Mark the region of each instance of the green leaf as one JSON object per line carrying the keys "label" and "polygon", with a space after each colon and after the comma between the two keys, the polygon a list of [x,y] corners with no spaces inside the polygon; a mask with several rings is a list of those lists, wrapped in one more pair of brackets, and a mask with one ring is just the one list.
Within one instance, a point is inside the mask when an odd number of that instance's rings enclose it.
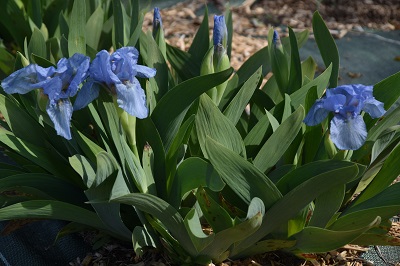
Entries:
{"label": "green leaf", "polygon": [[257,213],[256,215],[249,219],[241,223],[230,228],[224,230],[216,234],[213,242],[200,253],[201,254],[207,255],[213,258],[213,262],[219,263],[227,259],[230,255],[230,249],[232,245],[241,241],[247,237],[253,234],[260,226],[262,222],[263,217],[261,213]]}
{"label": "green leaf", "polygon": [[57,176],[40,173],[18,173],[11,176],[2,178],[0,180],[0,192],[8,188],[19,187],[29,187],[34,188],[43,192],[54,199],[60,200],[60,201],[72,204],[79,205],[83,206],[85,201],[87,200],[83,193],[81,189],[75,186],[61,178],[57,177]]}
{"label": "green leaf", "polygon": [[117,49],[125,45],[124,36],[124,28],[125,30],[124,24],[124,20],[123,7],[121,1],[122,0],[112,0],[113,8],[113,15],[114,21],[113,28],[114,36],[114,40],[113,45],[114,43],[114,48]]}
{"label": "green leaf", "polygon": [[[308,41],[309,37],[309,33],[310,33],[308,29],[306,29],[300,32],[295,32],[294,37],[295,35],[298,45],[298,47],[299,49],[303,47],[306,42]],[[285,51],[289,51],[290,49],[290,38],[288,37],[283,37],[281,40],[283,46]]]}
{"label": "green leaf", "polygon": [[96,162],[97,167],[96,172],[96,176],[93,184],[95,188],[96,187],[100,185],[103,182],[112,174],[118,170],[118,165],[114,157],[106,152],[101,152],[97,154],[96,153],[97,164]]}
{"label": "green leaf", "polygon": [[48,3],[48,4],[42,11],[42,18],[43,22],[48,28],[49,36],[54,36],[55,31],[58,26],[59,18],[59,14],[68,7],[68,4],[72,5],[72,2],[65,1],[61,0],[55,0],[57,1],[52,1]]}
{"label": "green leaf", "polygon": [[261,172],[252,164],[239,155],[210,138],[206,139],[205,148],[208,156],[211,163],[220,175],[226,184],[245,202],[249,204],[254,197],[260,198],[264,203],[267,209],[282,197],[281,194],[274,184]]}
{"label": "green leaf", "polygon": [[260,241],[248,249],[246,250],[245,254],[240,254],[236,255],[233,257],[231,257],[231,259],[235,259],[247,256],[250,256],[260,254],[267,252],[282,250],[289,249],[295,245],[296,244],[296,240],[288,240],[272,239],[268,239],[266,240]]}
{"label": "green leaf", "polygon": [[45,38],[44,37],[42,33],[39,29],[35,28],[33,31],[31,38],[28,45],[28,53],[27,55],[32,61],[31,54],[34,54],[40,57],[45,58],[47,57],[46,46]]}
{"label": "green leaf", "polygon": [[[167,181],[165,164],[166,156],[163,144],[160,136],[158,131],[156,127],[150,118],[144,119],[138,119],[136,124],[137,128],[138,147],[143,147],[147,145],[150,145],[153,152],[153,158],[150,158],[153,164],[153,173],[154,179],[149,176],[147,178],[148,189],[150,194],[156,194],[155,190],[159,193],[159,197],[167,197]],[[137,178],[142,178],[136,173],[134,177]],[[153,188],[154,182],[157,189]],[[156,184],[154,181],[155,178],[157,180]],[[141,165],[136,165],[139,170],[139,166]]]}
{"label": "green leaf", "polygon": [[29,1],[27,7],[27,9],[29,16],[38,28],[40,28],[42,25],[42,18],[41,11],[42,7],[41,5],[41,1]]}
{"label": "green leaf", "polygon": [[[323,138],[323,132],[320,125],[315,127],[307,127],[305,133],[303,137],[304,139],[303,154],[302,153],[304,163],[308,163],[313,161],[318,151],[321,142]],[[318,98],[317,91],[317,86],[313,86],[307,93],[305,104],[305,109],[307,113]]]}
{"label": "green leaf", "polygon": [[142,227],[138,226],[136,226],[133,231],[132,234],[132,242],[134,251],[136,255],[141,256],[145,253],[145,248],[150,247],[156,247],[155,243],[153,241],[148,235],[147,231]]}
{"label": "green leaf", "polygon": [[134,193],[114,199],[112,202],[117,202],[132,205],[142,211],[150,214],[156,218],[168,229],[170,233],[190,255],[195,256],[197,253],[196,249],[187,231],[182,218],[178,211],[166,202],[159,198],[155,196],[149,194],[139,193]]}
{"label": "green leaf", "polygon": [[[178,131],[188,109],[193,102],[195,100],[203,93],[228,79],[232,72],[232,67],[230,69],[217,73],[193,78],[181,83],[172,89],[168,91],[153,111],[151,117],[159,132],[166,151],[168,151],[173,140]],[[190,90],[186,89],[190,87]]]}
{"label": "green leaf", "polygon": [[276,81],[276,77],[273,75],[272,77],[268,79],[264,86],[262,87],[262,91],[265,92],[274,103],[278,103],[284,100],[283,96],[280,91],[278,85]]}
{"label": "green leaf", "polygon": [[24,39],[32,33],[30,25],[28,20],[27,15],[22,7],[23,6],[18,5],[18,2],[14,0],[5,0],[1,2],[2,8],[0,8],[0,23],[7,31],[11,35],[13,40],[15,40],[17,44],[20,48],[24,46]]}
{"label": "green leaf", "polygon": [[202,61],[210,46],[210,38],[208,16],[208,9],[206,4],[205,6],[204,15],[203,20],[196,34],[193,39],[192,43],[188,51],[188,53],[192,56],[192,60],[196,62],[200,62]]}
{"label": "green leaf", "polygon": [[224,111],[224,115],[235,125],[236,125],[240,118],[246,106],[250,100],[254,92],[257,88],[259,84],[261,77],[262,70],[261,67],[243,84],[242,87],[229,104]]}
{"label": "green leaf", "polygon": [[378,100],[384,103],[384,106],[386,110],[396,102],[400,95],[400,93],[398,89],[392,89],[394,88],[398,88],[400,85],[400,72],[397,72],[374,85],[373,92],[374,97]]}
{"label": "green leaf", "polygon": [[263,48],[254,53],[251,57],[246,60],[241,67],[237,70],[236,74],[238,75],[239,79],[238,83],[239,85],[243,83],[247,80],[261,67],[262,67],[262,76],[264,77],[267,73],[271,71],[270,62],[270,58],[268,50],[268,46],[267,46]]}
{"label": "green leaf", "polygon": [[190,136],[191,131],[194,124],[195,115],[191,115],[182,125],[179,130],[176,136],[166,157],[166,163],[168,179],[167,186],[167,190],[169,194],[173,183],[173,179],[177,168],[179,151],[183,144],[187,143]]}
{"label": "green leaf", "polygon": [[[233,226],[233,220],[230,216],[228,212],[221,206],[211,197],[209,197],[204,189],[200,187],[196,193],[196,197],[200,207],[203,213],[204,217],[211,226],[214,233],[217,233],[228,228]],[[250,218],[254,216],[253,214]]]}
{"label": "green leaf", "polygon": [[154,89],[152,85],[152,95],[147,94],[147,97],[154,97],[157,103],[163,97],[168,90],[168,68],[163,55],[160,50],[157,44],[152,37],[150,31],[146,34],[142,33],[139,40],[140,42],[140,51],[145,63],[149,67],[157,69],[157,73],[154,78],[157,86]]}
{"label": "green leaf", "polygon": [[[297,241],[294,249],[296,249],[296,253],[308,253],[325,252],[339,248],[353,241],[363,233],[374,227],[378,226],[381,221],[380,217],[376,217],[374,220],[369,220],[369,224],[366,226],[358,228],[353,230],[339,231],[334,231],[321,228],[313,227],[306,227],[299,233],[293,236]],[[323,239],[325,241],[320,241]]]}
{"label": "green leaf", "polygon": [[69,58],[68,44],[68,40],[67,39],[69,35],[69,26],[67,21],[62,12],[60,13],[59,14],[59,18],[58,22],[60,30],[60,46],[63,57]]}
{"label": "green leaf", "polygon": [[322,74],[313,80],[306,84],[298,90],[290,95],[292,102],[293,107],[296,108],[300,105],[304,105],[304,104],[308,90],[315,86],[317,86],[317,94],[319,99],[323,94],[325,90],[328,85],[331,74],[332,69],[332,65],[330,65]]}
{"label": "green leaf", "polygon": [[[293,217],[313,200],[320,195],[327,192],[331,187],[346,183],[350,179],[356,176],[358,172],[358,167],[355,165],[339,168],[317,175],[301,183],[285,195],[271,207],[267,209],[263,221],[265,221],[257,232],[247,239],[235,247],[234,254],[246,255],[248,253],[245,250],[255,244],[258,241],[286,222]],[[327,182],[329,182],[330,186],[326,186]]]}
{"label": "green leaf", "polygon": [[[304,117],[304,109],[301,105],[297,110],[284,121],[270,137],[267,141],[263,146],[257,155],[254,159],[254,164],[260,171],[265,172],[276,164],[288,148],[298,133],[301,128]],[[276,151],[272,153],[271,151]]]}
{"label": "green leaf", "polygon": [[265,110],[266,114],[267,118],[268,116],[269,124],[271,125],[273,132],[275,132],[279,126],[280,125],[279,122],[270,112],[266,111]]}
{"label": "green leaf", "polygon": [[46,59],[37,55],[32,53],[31,56],[32,61],[37,64],[41,66],[41,67],[45,67],[45,68],[53,66],[53,67],[57,67],[53,63]]}
{"label": "green leaf", "polygon": [[44,146],[44,133],[39,123],[24,110],[22,106],[18,105],[16,102],[11,100],[7,97],[3,95],[0,95],[0,112],[3,116],[11,130],[15,136],[20,138],[25,141],[33,144],[39,146]]}
{"label": "green leaf", "polygon": [[173,68],[178,74],[180,78],[184,81],[200,75],[200,69],[201,61],[195,61],[190,54],[170,45],[167,44],[167,57],[169,62]]}
{"label": "green leaf", "polygon": [[381,169],[380,170],[360,196],[359,195],[353,204],[356,206],[369,199],[381,192],[386,188],[400,175],[400,171],[399,167],[400,163],[400,145],[397,146],[386,159]]}
{"label": "green leaf", "polygon": [[335,42],[323,20],[318,11],[316,11],[313,16],[312,22],[313,26],[313,30],[316,42],[321,54],[323,60],[326,67],[332,64],[332,73],[329,82],[329,87],[332,88],[337,87],[338,80],[339,74],[339,55],[337,47]]}
{"label": "green leaf", "polygon": [[68,52],[70,56],[74,55],[76,53],[80,53],[86,55],[86,34],[85,30],[86,20],[86,5],[85,1],[74,1],[74,2],[69,20],[68,47]]}
{"label": "green leaf", "polygon": [[284,107],[281,122],[283,122],[292,114],[291,99],[289,95],[287,94],[285,94],[284,97]]}
{"label": "green leaf", "polygon": [[[354,164],[350,162],[345,161],[333,160],[325,160],[323,161],[315,161],[304,165],[299,167],[283,176],[277,183],[276,186],[278,187],[282,194],[286,194],[296,187],[317,175],[324,173],[327,173],[336,169],[346,168],[353,166]],[[349,176],[347,181],[352,181]]]}
{"label": "green leaf", "polygon": [[96,50],[98,49],[100,38],[102,31],[104,19],[104,12],[101,6],[99,5],[96,9],[91,15],[85,25],[86,41],[87,45]]}
{"label": "green leaf", "polygon": [[212,165],[206,161],[200,158],[196,157],[191,157],[184,160],[178,167],[175,176],[173,184],[171,188],[170,197],[169,201],[171,205],[177,208],[179,207],[182,199],[186,193],[201,186],[203,187],[207,187],[211,190],[217,192],[222,190],[225,185],[216,171]]}
{"label": "green leaf", "polygon": [[399,246],[400,244],[398,237],[388,235],[378,234],[368,233],[364,233],[356,239],[351,242],[351,244],[363,246],[377,245],[378,246]]}
{"label": "green leaf", "polygon": [[215,104],[209,97],[208,95],[204,94],[200,96],[200,102],[198,110],[195,119],[195,124],[197,132],[197,135],[201,149],[203,153],[207,158],[208,155],[205,146],[206,139],[210,137],[214,139],[222,145],[227,148],[244,157],[246,157],[246,152],[243,141],[239,133],[236,128],[221,112]]}
{"label": "green leaf", "polygon": [[[375,125],[370,129],[368,133],[367,140],[365,141],[376,141],[383,132],[388,128],[393,126],[398,125],[399,121],[400,111],[400,107],[398,107],[388,115],[384,117],[383,118],[382,120],[378,121],[376,125]],[[377,122],[373,121],[371,121],[375,124]]]}
{"label": "green leaf", "polygon": [[74,168],[74,169],[81,177],[87,188],[91,187],[95,180],[96,176],[95,170],[94,169],[91,163],[87,158],[82,155],[78,154],[75,155],[69,158],[70,165]]}
{"label": "green leaf", "polygon": [[[52,173],[58,176],[66,178],[73,182],[77,182],[77,185],[82,183],[79,177],[70,168],[63,157],[59,154],[51,151],[51,150],[25,142],[20,139],[16,137],[10,132],[4,129],[0,128],[0,142],[16,153],[22,156],[32,162]],[[77,176],[79,180],[76,179]]]}
{"label": "green leaf", "polygon": [[291,28],[289,26],[289,35],[291,48],[290,69],[288,91],[285,93],[289,94],[295,91],[296,91],[302,87],[302,70],[298,46],[297,41],[295,34]]}
{"label": "green leaf", "polygon": [[200,219],[197,212],[193,207],[187,214],[184,219],[184,223],[187,231],[197,252],[201,251],[211,243],[213,242],[214,236],[213,234],[209,235],[205,234],[202,229],[202,227],[200,223]]}
{"label": "green leaf", "polygon": [[144,14],[141,12],[140,12],[137,24],[137,26],[135,26],[132,24],[135,19],[136,15],[134,17],[130,17],[132,18],[131,23],[131,31],[134,30],[131,34],[127,43],[126,46],[136,46],[137,41],[138,41],[140,36],[142,32],[142,27],[144,19]]}
{"label": "green leaf", "polygon": [[282,96],[284,93],[288,92],[289,78],[289,71],[290,71],[287,59],[281,43],[273,44],[273,38],[274,30],[271,28],[268,34],[269,52],[271,63],[272,71],[279,89]]}
{"label": "green leaf", "polygon": [[[301,65],[303,77],[308,79],[310,81],[314,79],[315,73],[317,66],[317,65],[313,58],[310,56],[304,61],[303,61]],[[302,86],[303,86],[308,83],[306,80],[304,80]]]}
{"label": "green leaf", "polygon": [[332,188],[328,192],[323,194],[316,198],[314,210],[308,225],[311,226],[325,228],[330,220],[331,220],[334,214],[338,211],[342,204],[345,194],[345,185],[341,185]]}
{"label": "green leaf", "polygon": [[227,54],[230,60],[231,56],[232,45],[233,33],[234,33],[233,28],[232,10],[228,8],[227,7],[225,14],[225,21],[227,28],[228,35],[227,38]]}
{"label": "green leaf", "polygon": [[0,48],[0,71],[4,73],[5,76],[0,75],[0,79],[2,79],[9,75],[13,72],[13,68],[15,60],[15,58],[9,53],[8,53],[6,49],[2,48]]}
{"label": "green leaf", "polygon": [[[96,186],[92,186],[92,187],[85,191],[86,196],[100,219],[108,229],[116,235],[121,239],[128,241],[131,239],[131,232],[122,221],[120,213],[120,203],[109,202],[108,199],[116,198],[115,197],[112,192],[118,178],[123,179],[121,171],[119,171],[106,177],[106,180],[102,181],[102,183]],[[129,190],[126,188],[126,184],[124,183],[126,189],[123,195],[129,194]]]}
{"label": "green leaf", "polygon": [[97,159],[96,158],[97,154],[101,152],[105,152],[103,149],[79,131],[73,130],[73,135],[74,139],[75,139],[85,155],[92,164],[94,164],[95,163]]}
{"label": "green leaf", "polygon": [[93,227],[102,230],[107,230],[107,229],[95,213],[86,209],[68,203],[52,200],[32,200],[14,204],[0,209],[0,220],[8,220],[32,218],[47,219],[57,219],[75,222]]}

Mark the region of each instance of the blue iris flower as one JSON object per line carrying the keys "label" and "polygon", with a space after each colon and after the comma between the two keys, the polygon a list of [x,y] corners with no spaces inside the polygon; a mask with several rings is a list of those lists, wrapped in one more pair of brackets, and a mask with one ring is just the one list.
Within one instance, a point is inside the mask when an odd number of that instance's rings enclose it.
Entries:
{"label": "blue iris flower", "polygon": [[322,122],[328,116],[329,112],[333,112],[334,116],[330,123],[330,138],[337,147],[342,150],[355,150],[360,148],[365,142],[367,135],[366,126],[360,113],[363,111],[367,112],[372,118],[377,118],[382,117],[385,113],[384,106],[382,102],[376,100],[373,96],[373,86],[367,86],[359,84],[353,85],[344,85],[331,89],[327,89],[325,97],[316,101],[309,111],[304,120],[305,124],[309,126],[314,126]]}
{"label": "blue iris flower", "polygon": [[55,127],[57,134],[67,139],[71,139],[70,124],[73,109],[69,97],[73,97],[77,93],[79,85],[86,79],[90,62],[90,58],[81,54],[74,54],[70,59],[62,58],[57,64],[57,68],[51,67],[47,68],[43,68],[35,64],[32,64],[13,73],[8,77],[2,81],[2,86],[6,93],[15,93],[24,94],[34,89],[41,88],[43,93],[48,99],[46,110]]}
{"label": "blue iris flower", "polygon": [[83,108],[99,96],[100,87],[103,86],[107,88],[111,94],[116,95],[119,107],[123,109],[129,114],[142,119],[148,117],[148,111],[145,93],[136,77],[147,78],[154,77],[156,73],[155,69],[137,64],[139,54],[136,48],[132,47],[124,47],[117,50],[111,55],[105,50],[100,51],[96,56],[89,69],[89,79],[82,87],[74,103],[74,111]]}

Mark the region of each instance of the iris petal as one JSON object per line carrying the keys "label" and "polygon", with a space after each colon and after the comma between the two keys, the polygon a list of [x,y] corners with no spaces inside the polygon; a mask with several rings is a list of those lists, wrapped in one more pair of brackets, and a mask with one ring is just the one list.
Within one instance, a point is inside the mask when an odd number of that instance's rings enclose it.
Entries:
{"label": "iris petal", "polygon": [[46,110],[50,118],[54,124],[57,134],[69,140],[71,139],[70,122],[72,116],[73,108],[71,102],[67,99],[62,99],[57,102],[58,103],[53,104],[49,103],[47,106]]}
{"label": "iris petal", "polygon": [[335,95],[332,95],[328,97],[325,99],[324,100],[323,108],[324,108],[329,111],[336,112],[338,112],[346,103],[346,96],[339,94]]}
{"label": "iris petal", "polygon": [[47,68],[43,68],[35,64],[31,64],[27,66],[14,72],[9,76],[2,81],[1,85],[6,93],[10,94],[15,93],[21,94],[25,94],[34,89],[41,87],[41,82],[46,80],[47,73],[54,73],[54,67]]}
{"label": "iris petal", "polygon": [[136,76],[143,78],[149,78],[154,77],[156,73],[156,69],[141,65],[137,65],[136,64],[135,69],[137,72]]}
{"label": "iris petal", "polygon": [[61,97],[62,99],[61,94],[62,86],[63,86],[61,78],[58,76],[48,79],[48,80],[42,84],[44,94],[46,94],[49,98],[50,102],[54,103],[60,99]]}
{"label": "iris petal", "polygon": [[79,85],[85,80],[87,76],[87,72],[89,68],[90,60],[90,58],[81,54],[75,53],[70,59],[69,57],[69,62],[70,66],[73,70],[74,77],[73,78],[70,82],[68,89],[68,93],[67,97],[73,97],[77,93]]}
{"label": "iris petal", "polygon": [[309,126],[314,126],[320,123],[328,116],[329,112],[328,110],[324,109],[324,100],[320,99],[319,101],[318,99],[310,109],[304,120],[304,123]]}
{"label": "iris petal", "polygon": [[384,104],[374,98],[369,98],[365,100],[364,103],[362,110],[366,112],[373,118],[378,118],[383,116],[386,112],[384,108]]}
{"label": "iris petal", "polygon": [[213,38],[213,42],[214,46],[222,45],[223,47],[224,43],[224,39],[228,38],[227,37],[227,29],[225,21],[224,15],[219,15],[221,16],[215,15],[214,18]]}
{"label": "iris petal", "polygon": [[113,84],[120,83],[120,81],[117,76],[113,73],[111,69],[110,56],[108,52],[104,50],[103,50],[98,53],[97,54],[94,60],[93,60],[89,70],[91,78],[98,82],[107,84],[110,88]]}
{"label": "iris petal", "polygon": [[132,83],[122,84],[116,84],[117,96],[117,102],[120,108],[124,109],[128,113],[141,119],[148,117],[148,110],[146,102],[146,97],[144,91],[141,87],[137,79],[134,79]]}
{"label": "iris petal", "polygon": [[79,110],[85,107],[99,96],[100,85],[92,81],[87,81],[82,87],[77,96],[74,103],[73,108],[75,110]]}
{"label": "iris petal", "polygon": [[330,124],[330,137],[332,141],[336,146],[338,148],[342,150],[356,150],[360,148],[364,143],[366,139],[367,135],[366,126],[363,120],[362,116],[358,115],[353,118],[344,119],[342,116],[334,116]]}

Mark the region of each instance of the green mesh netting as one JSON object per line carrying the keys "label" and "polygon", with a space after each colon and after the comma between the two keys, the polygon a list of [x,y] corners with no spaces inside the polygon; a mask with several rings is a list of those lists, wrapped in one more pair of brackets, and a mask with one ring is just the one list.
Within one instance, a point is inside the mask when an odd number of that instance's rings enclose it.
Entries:
{"label": "green mesh netting", "polygon": [[[0,265],[9,266],[41,266],[66,265],[80,257],[82,260],[91,249],[83,240],[80,236],[72,234],[64,237],[54,243],[55,238],[59,230],[67,224],[65,221],[44,220],[28,224],[8,235],[0,236]],[[0,222],[0,230],[1,232],[8,222]]]}

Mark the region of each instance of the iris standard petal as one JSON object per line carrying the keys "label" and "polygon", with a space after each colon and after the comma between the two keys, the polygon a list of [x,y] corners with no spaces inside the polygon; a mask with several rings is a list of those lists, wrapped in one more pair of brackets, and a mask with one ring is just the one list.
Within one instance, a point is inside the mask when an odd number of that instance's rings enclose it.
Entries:
{"label": "iris standard petal", "polygon": [[386,112],[384,108],[384,104],[381,102],[372,97],[365,100],[363,106],[362,110],[366,112],[373,118],[378,118],[383,116]]}
{"label": "iris standard petal", "polygon": [[101,50],[103,51],[98,52],[94,60],[93,60],[89,69],[89,73],[91,78],[97,82],[101,83],[105,83],[109,88],[112,85],[120,82],[119,78],[112,72],[111,68],[110,57],[109,53],[105,50]]}
{"label": "iris standard petal", "polygon": [[141,119],[148,117],[148,110],[146,102],[146,97],[144,91],[141,87],[137,79],[133,79],[135,80],[131,83],[123,84],[116,84],[117,98],[117,102],[120,108],[124,109],[128,114],[132,115]]}
{"label": "iris standard petal", "polygon": [[100,87],[101,86],[91,80],[84,83],[84,84],[80,90],[76,98],[74,103],[73,108],[74,111],[79,110],[85,107],[99,96]]}
{"label": "iris standard petal", "polygon": [[352,85],[355,92],[358,96],[358,97],[363,100],[374,97],[373,96],[373,86],[367,86],[360,84],[354,84]]}
{"label": "iris standard petal", "polygon": [[73,72],[72,74],[73,76],[72,80],[68,79],[69,85],[67,91],[67,97],[71,97],[75,96],[78,90],[79,86],[86,78],[88,74],[88,71],[90,62],[90,58],[82,54],[76,53],[70,58],[69,59],[70,68],[72,68]]}
{"label": "iris standard petal", "polygon": [[323,108],[329,111],[331,111],[337,113],[341,110],[346,103],[346,96],[339,94],[335,95],[332,95],[327,97],[324,100]]}
{"label": "iris standard petal", "polygon": [[135,77],[137,73],[135,68],[137,63],[138,56],[139,54],[136,48],[132,47],[124,47],[115,51],[111,56],[111,69],[117,76],[121,81],[130,81],[134,77]]}
{"label": "iris standard petal", "polygon": [[46,108],[46,110],[50,118],[54,124],[57,134],[69,140],[71,139],[70,122],[72,116],[73,108],[71,102],[67,99],[62,99],[60,100],[54,104],[49,103]]}
{"label": "iris standard petal", "polygon": [[329,113],[329,111],[324,108],[324,100],[322,99],[318,99],[310,109],[304,120],[304,123],[309,126],[314,126],[321,123],[328,115]]}
{"label": "iris standard petal", "polygon": [[141,65],[135,65],[135,69],[137,73],[136,76],[143,78],[149,78],[154,77],[156,73],[156,69]]}
{"label": "iris standard petal", "polygon": [[327,89],[327,95],[329,98],[329,95],[333,94],[338,95],[336,94],[341,94],[347,96],[352,96],[356,95],[356,93],[353,87],[353,85],[342,85],[335,88],[329,89],[329,93]]}
{"label": "iris standard petal", "polygon": [[335,115],[330,124],[330,137],[332,141],[338,149],[345,150],[356,150],[360,148],[364,143],[366,139],[367,135],[366,125],[363,120],[362,116],[358,115],[352,118],[345,119],[341,116]]}

